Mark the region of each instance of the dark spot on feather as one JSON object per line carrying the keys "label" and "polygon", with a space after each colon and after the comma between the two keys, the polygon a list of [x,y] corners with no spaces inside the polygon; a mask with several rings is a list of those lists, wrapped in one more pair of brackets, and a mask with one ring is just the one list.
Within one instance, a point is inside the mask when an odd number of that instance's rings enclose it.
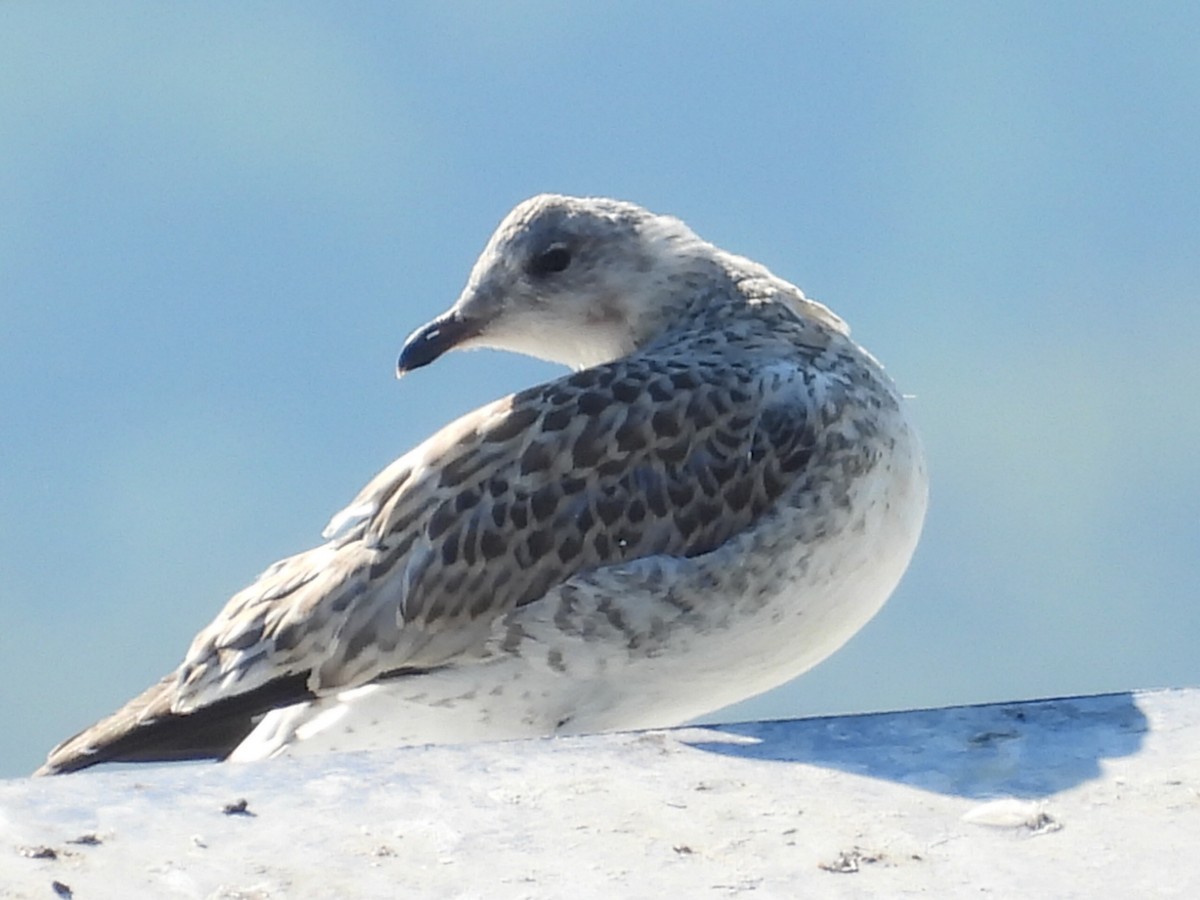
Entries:
{"label": "dark spot on feather", "polygon": [[698,430],[706,429],[713,423],[714,419],[707,404],[703,402],[699,397],[694,397],[690,402],[685,412],[685,416],[692,426]]}
{"label": "dark spot on feather", "polygon": [[584,369],[574,374],[568,378],[568,382],[571,386],[579,388],[590,388],[596,385],[599,380],[598,373],[594,367],[590,369]]}
{"label": "dark spot on feather", "polygon": [[715,460],[709,465],[714,479],[719,485],[726,485],[737,477],[739,470],[738,460],[733,458],[728,458],[721,460]]}
{"label": "dark spot on feather", "polygon": [[468,428],[460,433],[458,437],[451,446],[454,448],[467,448],[476,444],[480,437],[478,423],[472,427]]}
{"label": "dark spot on feather", "polygon": [[449,583],[461,584],[465,572],[459,571],[456,578],[452,574],[441,587],[441,592],[430,599],[424,610],[424,621],[429,622],[445,619],[449,611],[448,606],[449,597],[447,595],[455,589]]}
{"label": "dark spot on feather", "polygon": [[729,449],[738,449],[742,443],[741,436],[722,429],[717,429],[713,435],[713,441]]}
{"label": "dark spot on feather", "polygon": [[786,484],[779,474],[769,468],[763,470],[762,481],[767,496],[771,499],[775,499],[782,493],[786,486]]}
{"label": "dark spot on feather", "polygon": [[730,418],[727,424],[728,429],[732,432],[737,433],[748,431],[754,423],[756,417],[748,415],[738,415]]}
{"label": "dark spot on feather", "polygon": [[683,508],[687,506],[691,503],[694,496],[694,489],[689,483],[672,483],[667,486],[667,490],[672,505],[679,508]]}
{"label": "dark spot on feather", "polygon": [[521,458],[520,471],[522,475],[527,475],[533,472],[541,472],[550,468],[553,464],[553,456],[548,446],[534,441],[527,447]]}
{"label": "dark spot on feather", "polygon": [[652,400],[659,403],[664,403],[672,399],[673,395],[673,391],[667,382],[663,380],[656,380],[649,383],[647,387],[647,391]]}
{"label": "dark spot on feather", "polygon": [[568,534],[564,538],[558,549],[558,556],[563,563],[568,563],[573,559],[578,556],[582,549],[582,543],[580,539],[574,535]]}
{"label": "dark spot on feather", "polygon": [[557,509],[558,503],[558,498],[556,486],[552,484],[539,489],[531,496],[531,511],[536,522],[542,522],[551,517]]}
{"label": "dark spot on feather", "polygon": [[470,605],[470,613],[473,618],[480,618],[488,614],[492,609],[492,599],[491,595],[485,592],[481,592],[474,597]]}
{"label": "dark spot on feather", "polygon": [[448,604],[453,596],[458,594],[469,573],[467,569],[460,568],[449,573],[445,578],[441,587],[444,592],[430,609],[427,614],[427,620],[444,617],[450,613]]}
{"label": "dark spot on feather", "polygon": [[387,559],[387,563],[389,567],[394,561],[408,552],[417,537],[419,533],[415,529],[409,531],[403,535],[393,544],[388,547],[387,551],[388,555]]}
{"label": "dark spot on feather", "polygon": [[734,482],[729,486],[724,494],[724,501],[732,511],[739,511],[745,507],[750,499],[752,488],[751,482],[747,479],[741,479]]}
{"label": "dark spot on feather", "polygon": [[645,504],[641,499],[635,498],[630,503],[626,514],[629,522],[635,524],[639,523],[644,520],[646,513],[646,508]]}
{"label": "dark spot on feather", "polygon": [[495,559],[503,555],[506,549],[507,543],[503,535],[494,531],[488,530],[483,532],[480,539],[480,548],[483,555],[486,560],[490,560]]}
{"label": "dark spot on feather", "polygon": [[665,492],[663,486],[660,482],[656,481],[651,484],[644,486],[643,494],[651,512],[658,518],[664,518],[667,514],[667,508]]}
{"label": "dark spot on feather", "polygon": [[304,632],[298,623],[291,623],[280,628],[272,635],[272,647],[278,652],[287,652],[299,645]]}
{"label": "dark spot on feather", "polygon": [[538,418],[539,412],[536,406],[530,406],[511,408],[506,416],[484,433],[483,439],[488,442],[507,442],[523,432]]}
{"label": "dark spot on feather", "polygon": [[610,551],[610,542],[608,536],[602,532],[596,535],[593,541],[593,545],[597,555],[601,559],[607,559]]}
{"label": "dark spot on feather", "polygon": [[[468,597],[476,595],[474,590],[466,591],[456,589],[454,596],[446,601],[446,617],[450,620],[456,620],[464,618]],[[468,573],[464,569],[460,574],[464,575]]]}
{"label": "dark spot on feather", "polygon": [[522,498],[521,502],[514,502],[510,512],[510,519],[513,525],[519,530],[525,529],[529,523],[529,513],[526,499]]}
{"label": "dark spot on feather", "polygon": [[595,521],[594,517],[591,511],[588,507],[583,507],[576,516],[575,523],[577,529],[581,532],[585,533],[590,530]]}
{"label": "dark spot on feather", "polygon": [[464,490],[459,492],[455,499],[455,510],[461,513],[473,507],[479,503],[481,496],[476,490]]}
{"label": "dark spot on feather", "polygon": [[258,643],[263,635],[264,623],[260,621],[250,628],[242,631],[231,641],[225,643],[221,646],[226,649],[239,650],[244,650]]}
{"label": "dark spot on feather", "polygon": [[554,432],[559,431],[565,428],[573,421],[575,414],[568,406],[549,410],[544,416],[541,423],[541,430],[544,432]]}
{"label": "dark spot on feather", "polygon": [[577,477],[564,477],[560,483],[560,486],[565,496],[569,496],[578,493],[584,489],[587,485],[586,479]]}
{"label": "dark spot on feather", "polygon": [[673,373],[669,376],[674,387],[678,390],[689,390],[698,387],[700,383],[695,374],[689,371]]}
{"label": "dark spot on feather", "polygon": [[[382,559],[376,560],[367,571],[367,576],[374,580],[385,577],[402,554],[390,553]],[[352,596],[351,592],[346,592],[345,596]],[[341,602],[341,598],[338,598],[337,602]]]}
{"label": "dark spot on feather", "polygon": [[492,497],[499,497],[507,493],[509,489],[509,484],[507,480],[499,476],[495,476],[488,480],[487,488]]}
{"label": "dark spot on feather", "polygon": [[553,533],[550,529],[541,529],[530,534],[526,541],[526,545],[533,559],[539,559],[553,549],[554,544]]}
{"label": "dark spot on feather", "polygon": [[641,394],[642,389],[641,385],[631,381],[618,381],[613,384],[611,388],[614,399],[623,403],[632,403],[638,400]]}
{"label": "dark spot on feather", "polygon": [[412,533],[413,525],[422,518],[433,505],[435,500],[429,499],[413,506],[394,518],[388,525],[387,531],[388,535]]}
{"label": "dark spot on feather", "polygon": [[674,520],[676,527],[682,536],[686,539],[690,537],[699,525],[699,519],[693,511],[689,510],[682,510],[675,513]]}
{"label": "dark spot on feather", "polygon": [[479,472],[479,470],[492,463],[494,458],[493,454],[465,452],[444,462],[438,486],[445,488],[455,487]]}
{"label": "dark spot on feather", "polygon": [[[508,567],[492,567],[492,571],[490,581],[493,595],[498,593],[499,589],[507,585],[514,580],[518,570]],[[481,576],[488,573],[486,569],[481,572]]]}
{"label": "dark spot on feather", "polygon": [[788,473],[794,472],[804,467],[810,460],[812,452],[810,447],[805,446],[796,448],[780,460],[780,467],[783,472]]}
{"label": "dark spot on feather", "polygon": [[594,470],[601,476],[610,476],[619,474],[626,469],[626,460],[622,458],[612,459],[598,464]]}
{"label": "dark spot on feather", "polygon": [[478,517],[474,517],[468,522],[460,544],[460,548],[463,560],[468,566],[474,566],[477,560],[477,554],[476,549],[480,525]]}
{"label": "dark spot on feather", "polygon": [[670,411],[657,411],[651,418],[651,425],[657,435],[661,437],[675,437],[681,432],[681,426],[679,421]]}
{"label": "dark spot on feather", "polygon": [[674,444],[660,449],[659,454],[663,461],[669,464],[675,464],[682,463],[687,457],[690,446],[690,442],[685,439]]}
{"label": "dark spot on feather", "polygon": [[453,507],[453,500],[448,500],[440,505],[430,518],[427,530],[428,538],[435,540],[458,519]]}
{"label": "dark spot on feather", "polygon": [[602,394],[597,392],[585,392],[579,396],[577,403],[580,413],[591,416],[597,415],[604,411],[610,404],[609,398]]}
{"label": "dark spot on feather", "polygon": [[491,507],[491,517],[494,524],[498,527],[502,527],[504,524],[508,507],[508,504],[502,501],[498,501]]}
{"label": "dark spot on feather", "polygon": [[618,450],[627,453],[642,449],[647,445],[646,434],[643,428],[625,423],[617,429],[615,434]]}
{"label": "dark spot on feather", "polygon": [[690,558],[708,553],[720,546],[724,541],[716,539],[715,535],[702,533],[696,535],[692,540],[687,549],[684,555]]}
{"label": "dark spot on feather", "polygon": [[696,471],[697,480],[705,496],[710,498],[716,495],[720,489],[720,484],[711,468],[701,468]]}
{"label": "dark spot on feather", "polygon": [[592,436],[585,433],[576,442],[572,449],[573,462],[576,468],[592,468],[603,454],[603,444]]}
{"label": "dark spot on feather", "polygon": [[597,502],[596,506],[597,512],[602,522],[606,525],[611,525],[621,517],[624,511],[624,504],[622,500],[614,497],[601,497]]}

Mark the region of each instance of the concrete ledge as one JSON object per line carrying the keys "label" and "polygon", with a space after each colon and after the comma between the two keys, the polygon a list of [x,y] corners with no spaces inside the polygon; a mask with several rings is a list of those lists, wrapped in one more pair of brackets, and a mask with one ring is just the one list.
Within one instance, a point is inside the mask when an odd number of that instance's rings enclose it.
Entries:
{"label": "concrete ledge", "polygon": [[1002,897],[1199,897],[1200,888],[1200,689],[1187,689],[872,715],[757,723],[551,740],[420,748],[258,764],[157,767],[0,783],[0,897],[328,898],[333,897],[718,897],[749,893],[756,897],[879,897],[984,895]]}

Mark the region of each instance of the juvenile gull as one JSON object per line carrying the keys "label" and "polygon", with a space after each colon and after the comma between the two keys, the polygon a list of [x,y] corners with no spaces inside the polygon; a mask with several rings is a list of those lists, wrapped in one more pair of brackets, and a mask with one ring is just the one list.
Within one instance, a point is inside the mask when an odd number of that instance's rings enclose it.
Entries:
{"label": "juvenile gull", "polygon": [[565,364],[575,373],[498,400],[452,423],[386,468],[328,525],[324,544],[272,565],[197,635],[179,668],[112,715],[54,749],[41,773],[67,772],[103,762],[211,758],[254,759],[311,752],[674,725],[781,684],[828,657],[875,614],[900,580],[918,540],[928,495],[921,448],[900,394],[877,362],[851,339],[842,319],[760,265],[704,242],[681,222],[620,201],[542,195],[516,206],[492,235],[456,304],[408,338],[399,358],[400,375],[426,365],[453,348],[498,347]]}

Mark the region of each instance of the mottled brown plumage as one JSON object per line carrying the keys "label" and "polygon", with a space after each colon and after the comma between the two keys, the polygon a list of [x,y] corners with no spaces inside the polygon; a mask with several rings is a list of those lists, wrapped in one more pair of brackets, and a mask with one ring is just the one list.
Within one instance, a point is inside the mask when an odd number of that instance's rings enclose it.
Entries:
{"label": "mottled brown plumage", "polygon": [[[834,315],[758,265],[703,243],[680,223],[628,204],[547,196],[523,203],[498,229],[455,308],[409,338],[400,370],[426,365],[449,348],[490,344],[530,352],[575,366],[575,373],[494,402],[453,423],[381,472],[329,526],[325,544],[273,565],[197,636],[179,669],[117,713],[53,750],[44,772],[68,771],[103,761],[179,758],[270,755],[294,748],[335,704],[351,702],[362,685],[393,694],[376,738],[341,741],[337,746],[369,746],[456,737],[458,725],[417,724],[430,705],[461,704],[464,735],[493,736],[644,724],[647,709],[623,711],[638,692],[636,660],[656,659],[647,672],[659,672],[676,634],[682,653],[696,640],[739,641],[738,610],[759,630],[759,609],[782,621],[788,588],[822,592],[850,579],[876,551],[886,557],[868,603],[813,645],[817,659],[833,650],[884,601],[914,546],[926,500],[920,451],[893,385]],[[739,693],[735,660],[729,661],[731,688],[692,698],[686,681],[660,704],[662,725],[764,689],[758,674]],[[490,706],[476,696],[526,678],[558,677],[513,714],[511,696]],[[775,646],[777,683],[815,662]],[[634,667],[592,697],[610,650]],[[571,700],[572,664],[586,668],[577,709]],[[851,572],[835,572],[840,543]]]}

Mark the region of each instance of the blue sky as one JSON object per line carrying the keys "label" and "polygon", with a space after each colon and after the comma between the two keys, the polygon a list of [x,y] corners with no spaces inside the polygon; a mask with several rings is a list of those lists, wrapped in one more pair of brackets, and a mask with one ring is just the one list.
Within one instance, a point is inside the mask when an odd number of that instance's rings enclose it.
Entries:
{"label": "blue sky", "polygon": [[484,351],[452,356],[398,384],[391,373],[404,336],[452,302],[493,226],[516,201],[545,190],[621,197],[682,218],[708,239],[766,264],[839,312],[910,394],[928,447],[933,489],[927,530],[909,575],[882,614],[838,655],[796,683],[737,708],[729,716],[790,716],[1200,683],[1200,498],[1200,252],[1200,13],[1193,4],[759,3],[247,3],[83,5],[15,2],[0,5],[0,611],[0,777],[30,771],[54,742],[107,713],[177,664],[193,633],[268,562],[315,543],[326,520],[378,469],[448,420],[496,396],[558,374],[549,364]]}

